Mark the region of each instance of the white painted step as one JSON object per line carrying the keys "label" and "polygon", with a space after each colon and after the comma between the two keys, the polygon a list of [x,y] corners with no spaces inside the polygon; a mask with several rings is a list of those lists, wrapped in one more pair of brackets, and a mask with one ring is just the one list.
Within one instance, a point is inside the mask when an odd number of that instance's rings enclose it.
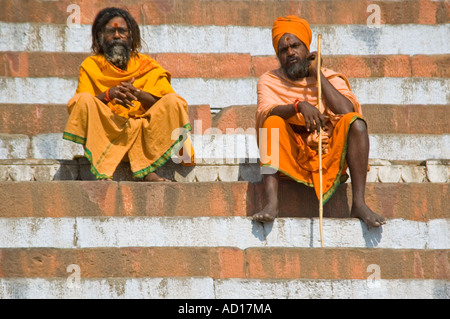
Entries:
{"label": "white painted step", "polygon": [[[450,104],[450,97],[447,93],[450,89],[450,80],[446,78],[400,78],[385,77],[381,78],[357,78],[349,79],[353,92],[361,104],[416,104],[445,105]],[[246,105],[257,104],[257,84],[258,78],[248,78],[213,79],[199,78],[174,78],[171,83],[175,91],[184,98],[191,105],[209,104],[214,109],[226,107],[232,105]],[[0,79],[0,103],[49,104],[66,104],[74,94],[77,86],[77,78],[42,77],[34,78],[5,77]]]}
{"label": "white painted step", "polygon": [[[312,51],[316,50],[316,42],[317,34],[321,33],[323,39],[322,52],[326,55],[375,55],[398,54],[414,55],[421,54],[444,54],[450,52],[450,44],[447,37],[450,32],[450,24],[424,25],[425,24],[383,25],[379,28],[369,28],[365,25],[348,24],[350,25],[311,25],[313,36],[311,47]],[[210,53],[249,53],[253,55],[274,55],[274,50],[272,44],[271,27],[225,26],[153,25],[140,25],[141,35],[148,47],[144,47],[144,51],[171,52]],[[0,32],[3,36],[0,45],[0,51],[30,51],[53,52],[90,52],[91,40],[91,25],[63,25],[49,24],[0,22]]]}
{"label": "white painted step", "polygon": [[[435,135],[427,134],[372,134],[369,136],[370,142],[370,149],[369,158],[374,159],[421,161],[432,159],[450,159],[450,134]],[[233,164],[247,162],[256,163],[259,158],[259,153],[255,135],[251,134],[192,134],[191,138],[196,155],[196,163],[215,164]],[[84,154],[83,147],[79,144],[64,140],[61,133],[48,133],[30,137],[20,134],[0,134],[0,159],[25,159],[29,158],[40,159],[71,159],[75,156]]]}
{"label": "white painted step", "polygon": [[[272,223],[261,223],[252,221],[250,217],[80,217],[45,218],[25,217],[27,218],[0,218],[0,248],[31,248],[44,247],[67,248],[122,247],[236,247],[242,249],[253,247],[320,247],[319,218],[278,218]],[[366,225],[357,219],[337,219],[325,218],[323,221],[324,247],[345,247],[407,249],[450,249],[450,219],[433,219],[426,222],[400,219],[391,219],[383,226],[369,229]]]}
{"label": "white painted step", "polygon": [[[405,299],[450,299],[449,281],[441,280],[412,279],[342,280],[322,280],[300,279],[293,280],[257,279],[215,279],[208,277],[194,277],[190,278],[177,277],[173,278],[126,278],[82,279],[76,284],[66,279],[20,278],[0,278],[0,299],[144,299],[188,299],[179,304],[184,306],[185,302],[189,305],[189,299],[311,299]],[[213,308],[210,316],[222,314],[224,308]],[[270,305],[270,301],[259,300],[258,304]]]}

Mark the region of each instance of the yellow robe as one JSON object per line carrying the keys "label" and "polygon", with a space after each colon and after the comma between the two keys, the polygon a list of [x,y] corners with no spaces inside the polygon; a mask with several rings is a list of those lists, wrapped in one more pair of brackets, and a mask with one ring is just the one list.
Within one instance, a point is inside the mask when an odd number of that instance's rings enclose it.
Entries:
{"label": "yellow robe", "polygon": [[[68,103],[69,118],[62,138],[84,145],[85,149],[85,156],[90,160],[92,173],[98,178],[111,178],[118,164],[124,159],[129,159],[132,172],[134,177],[141,178],[165,164],[174,154],[178,155],[182,154],[184,164],[194,164],[194,153],[188,132],[192,129],[189,122],[187,102],[176,94],[170,84],[170,73],[163,69],[155,60],[146,55],[138,54],[131,57],[126,71],[119,69],[109,62],[102,56],[98,55],[87,58],[81,65],[78,85],[75,95]],[[133,85],[137,88],[151,94],[160,99],[146,111],[139,101],[133,101],[134,106],[129,109],[109,101],[107,105],[95,97],[108,89],[135,78]],[[178,153],[183,146],[182,153]]]}

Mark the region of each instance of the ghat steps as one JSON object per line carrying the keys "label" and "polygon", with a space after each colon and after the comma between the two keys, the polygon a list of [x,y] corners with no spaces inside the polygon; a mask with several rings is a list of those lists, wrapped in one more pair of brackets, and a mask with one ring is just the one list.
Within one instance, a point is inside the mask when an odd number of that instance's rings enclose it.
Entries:
{"label": "ghat steps", "polygon": [[[450,148],[448,118],[450,85],[449,4],[446,0],[377,1],[381,16],[379,28],[369,25],[368,2],[357,0],[315,1],[216,1],[183,0],[163,1],[120,1],[138,19],[145,44],[143,49],[171,72],[174,89],[188,101],[199,161],[194,169],[169,163],[161,173],[179,182],[155,184],[132,181],[127,164],[121,164],[113,182],[94,182],[86,161],[79,146],[60,139],[68,116],[65,104],[75,90],[79,63],[89,55],[90,25],[99,9],[110,5],[110,1],[25,1],[3,0],[0,15],[0,241],[0,298],[445,298],[450,298],[448,162]],[[387,224],[378,229],[369,229],[358,220],[350,218],[351,184],[343,183],[324,208],[325,248],[319,248],[317,200],[309,188],[287,181],[281,184],[280,219],[264,225],[251,221],[250,216],[263,207],[265,200],[257,163],[258,155],[253,132],[257,77],[278,65],[271,46],[270,28],[275,17],[288,14],[307,16],[315,34],[322,32],[324,66],[346,74],[363,108],[370,134],[370,167],[366,196],[369,206],[387,218]],[[80,6],[80,26],[73,23],[69,5]]]}

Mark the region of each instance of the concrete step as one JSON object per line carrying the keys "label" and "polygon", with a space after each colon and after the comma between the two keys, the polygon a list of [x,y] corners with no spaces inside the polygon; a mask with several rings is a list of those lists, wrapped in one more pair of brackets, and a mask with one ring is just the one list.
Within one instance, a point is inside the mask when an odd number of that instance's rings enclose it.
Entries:
{"label": "concrete step", "polygon": [[[0,181],[40,181],[73,180],[97,180],[90,170],[90,164],[85,157],[72,160],[32,159],[10,159],[0,160]],[[372,159],[369,162],[370,168],[367,178],[367,182],[374,183],[448,183],[450,179],[450,171],[449,160],[405,161],[395,161]],[[178,182],[212,182],[219,181],[226,182],[241,181],[258,182],[262,181],[259,163],[221,163],[205,164],[199,163],[193,167],[178,165],[170,161],[157,171],[160,175]],[[133,177],[128,163],[120,163],[113,177],[113,181],[139,181]]]}
{"label": "concrete step", "polygon": [[[53,182],[0,182],[0,217],[5,218],[71,218],[71,223],[75,217],[124,217],[128,216],[143,217],[149,216],[156,217],[241,217],[243,223],[249,223],[245,218],[261,210],[267,204],[262,183],[239,182],[166,183],[79,181],[55,181]],[[366,203],[375,211],[389,219],[402,219],[420,222],[427,222],[431,220],[450,218],[448,190],[448,183],[386,183],[368,183],[366,190]],[[312,189],[292,181],[282,181],[279,188],[280,204],[279,216],[285,218],[300,217],[309,218],[318,217],[319,204]],[[328,218],[349,218],[352,199],[351,186],[347,184],[340,185],[335,193],[324,206],[324,216]]]}
{"label": "concrete step", "polygon": [[[259,77],[265,72],[279,67],[278,59],[274,55],[262,56],[253,56],[248,53],[161,53],[145,52],[155,59],[161,66],[170,71],[173,78],[238,78]],[[338,70],[349,78],[405,77],[424,78],[434,77],[443,78],[448,78],[450,74],[449,65],[449,58],[447,54],[425,55],[408,55],[392,54],[390,55],[323,55],[323,66],[333,70]],[[85,58],[91,55],[90,53],[64,52],[33,52],[21,51],[9,52],[0,52],[0,76],[25,78],[30,77],[50,77],[77,78],[79,74],[79,67]]]}
{"label": "concrete step", "polygon": [[[374,159],[402,160],[407,161],[423,161],[431,159],[450,159],[450,134],[433,135],[429,134],[369,134],[370,146],[369,158]],[[222,134],[220,130],[210,134],[192,134],[191,138],[196,157],[194,162],[208,164],[226,164],[251,162],[256,163],[259,158],[259,151],[256,140],[255,129],[251,129],[246,132],[232,129],[234,134]],[[52,159],[65,160],[72,159],[77,156],[84,156],[83,146],[63,139],[61,133],[38,134],[31,137],[19,134],[0,134],[0,159]]]}
{"label": "concrete step", "polygon": [[[447,115],[450,110],[450,104],[444,105],[393,105],[371,104],[362,104],[362,113],[366,120],[368,125],[369,134],[450,134],[450,129],[447,123]],[[223,108],[217,113],[212,116],[212,127],[220,129],[225,134],[227,128],[241,128],[244,130],[255,127],[255,119],[256,105],[237,105]],[[5,134],[7,129],[9,124],[5,123]],[[203,118],[198,118],[197,120],[203,120]]]}
{"label": "concrete step", "polygon": [[[265,224],[252,221],[250,217],[126,217],[44,217],[0,218],[1,233],[0,238],[0,248],[53,248],[64,249],[122,247],[235,247],[242,249],[258,247],[311,248],[321,248],[318,218],[278,218],[273,223]],[[380,228],[369,228],[357,219],[336,219],[324,218],[323,223],[323,235],[324,248],[375,248],[398,249],[450,249],[450,218],[433,219],[426,222],[397,219],[390,219]]]}
{"label": "concrete step", "polygon": [[[449,53],[449,43],[445,40],[450,27],[448,23],[427,25],[413,24],[404,24],[398,25],[384,24],[377,28],[370,28],[365,24],[347,24],[343,25],[317,24],[311,26],[314,34],[311,45],[311,51],[317,50],[317,34],[321,33],[323,37],[322,51],[324,55],[345,55],[349,54],[364,55],[384,55],[397,54],[416,55],[421,54],[425,55],[444,54]],[[147,52],[166,53],[249,53],[253,56],[263,55],[275,55],[271,39],[271,32],[274,16],[271,23],[265,26],[227,25],[223,26],[215,24],[208,25],[166,24],[153,25],[145,24],[140,25],[141,34],[146,44],[143,51]],[[0,31],[7,36],[0,45],[0,51],[61,52],[71,52],[86,53],[90,52],[92,24],[69,25],[65,24],[19,23],[0,22]],[[422,38],[420,45],[409,40],[413,38]],[[242,45],[242,39],[246,39],[252,45]],[[423,34],[433,34],[433,37],[423,38]],[[26,36],[22,41],[17,41],[25,32]],[[198,45],[199,38],[205,45]],[[214,41],[207,41],[214,38]],[[334,36],[339,33],[339,37]]]}
{"label": "concrete step", "polygon": [[[450,225],[448,193],[450,146],[447,117],[450,100],[448,22],[449,5],[445,0],[377,1],[374,8],[381,11],[380,25],[374,25],[368,2],[353,0],[284,2],[276,0],[255,1],[223,0],[121,1],[138,21],[145,44],[143,49],[172,73],[174,89],[189,102],[194,144],[199,161],[195,167],[183,167],[168,163],[160,172],[179,183],[155,183],[133,182],[128,165],[122,162],[112,182],[93,181],[86,158],[73,157],[84,154],[80,145],[63,141],[61,135],[67,119],[66,103],[75,91],[79,63],[90,54],[91,24],[98,10],[111,4],[107,1],[29,1],[3,0],[0,17],[0,148],[0,298],[240,298],[435,298],[450,299],[449,229]],[[372,230],[356,219],[349,218],[352,199],[350,183],[342,184],[324,208],[325,248],[320,248],[318,203],[311,188],[284,180],[280,186],[280,218],[269,224],[254,223],[249,216],[263,208],[266,200],[257,162],[258,154],[253,129],[257,77],[278,65],[271,43],[270,30],[275,17],[291,14],[307,16],[313,30],[312,50],[316,49],[317,34],[322,32],[324,65],[346,74],[368,120],[371,145],[371,166],[365,198],[370,207],[387,218],[387,224]],[[228,135],[226,128],[243,128]]]}
{"label": "concrete step", "polygon": [[[446,94],[450,89],[450,79],[444,78],[378,77],[380,78],[357,78],[349,79],[353,92],[361,104],[413,104],[446,105],[450,104],[450,98]],[[213,110],[219,110],[230,105],[245,105],[257,103],[257,77],[248,77],[246,78],[174,78],[171,82],[174,89],[178,94],[184,97],[189,104],[209,104]],[[0,82],[0,103],[5,104],[65,104],[73,95],[77,86],[77,78],[41,77],[37,78],[1,77]],[[194,86],[197,90],[191,90]]]}
{"label": "concrete step", "polygon": [[66,267],[73,263],[81,267],[83,279],[108,278],[136,278],[209,277],[213,279],[228,279],[233,278],[250,279],[271,279],[276,280],[291,279],[304,279],[343,280],[347,279],[364,280],[375,270],[368,270],[370,265],[377,265],[380,271],[378,279],[392,280],[419,279],[449,280],[450,268],[448,261],[449,250],[381,249],[313,248],[281,248],[277,247],[240,249],[233,247],[131,247],[118,248],[108,247],[106,248],[74,249],[40,248],[19,249],[1,248],[2,258],[1,270],[2,278],[68,278]]}
{"label": "concrete step", "polygon": [[[50,133],[61,133],[63,132],[69,116],[66,104],[0,104],[0,134],[19,134],[31,136]],[[206,130],[211,128],[211,110],[209,105],[189,105],[189,118],[194,130],[195,129],[194,122],[201,120],[201,127],[198,128],[199,133],[204,133]],[[30,121],[30,115],[34,119]],[[436,110],[440,109],[437,106]]]}
{"label": "concrete step", "polygon": [[[267,0],[259,2],[255,2],[244,0],[234,0],[231,8],[228,0],[186,0],[156,1],[137,0],[133,1],[125,1],[123,5],[134,15],[139,24],[152,24],[225,25],[271,26],[275,17],[296,14],[300,16],[307,16],[311,24],[366,24],[371,13],[366,2],[353,0],[342,0],[324,1],[306,0],[294,4],[281,2],[277,0]],[[448,22],[448,5],[445,0],[438,1],[432,0],[414,0],[393,2],[389,0],[377,1],[382,18],[381,24],[436,24]],[[74,23],[72,15],[74,11],[70,4],[64,5],[52,1],[32,2],[26,5],[13,0],[3,0],[3,9],[0,14],[0,20],[7,22],[29,22],[59,24]],[[110,5],[109,0],[99,0],[94,2],[86,2],[78,1],[74,3],[78,5],[80,12],[80,23],[85,24],[92,23],[97,12],[101,9]]]}
{"label": "concrete step", "polygon": [[[186,299],[186,304],[193,306],[189,299],[240,299],[244,300],[257,299],[450,299],[448,280],[401,279],[329,280],[294,279],[290,280],[258,279],[242,279],[238,278],[224,279],[213,279],[209,277],[171,277],[167,278],[129,278],[81,279],[77,281],[71,278],[67,279],[49,278],[0,278],[0,298],[5,299],[154,299]],[[247,313],[248,308],[244,308],[244,303],[235,303],[234,307],[230,304],[217,308],[208,308],[213,314],[232,313]],[[269,313],[278,313],[283,310],[276,311],[269,301],[254,304],[258,310],[249,309],[253,313],[266,313],[262,309]],[[205,314],[211,313],[205,309]]]}
{"label": "concrete step", "polygon": [[[447,115],[450,111],[450,104],[444,105],[392,105],[368,104],[362,106],[362,112],[367,121],[370,134],[450,134],[450,128],[447,123]],[[63,104],[0,104],[0,134],[21,134],[31,136],[42,134],[63,132],[68,118],[67,106]],[[255,119],[256,105],[243,105],[226,107],[216,114],[211,114],[210,105],[189,105],[189,113],[190,121],[193,126],[193,132],[205,133],[206,129],[211,133],[211,127],[220,129],[221,133],[226,134],[226,129],[235,129],[239,128],[245,130],[255,128]],[[30,116],[34,117],[32,121],[29,120]]]}

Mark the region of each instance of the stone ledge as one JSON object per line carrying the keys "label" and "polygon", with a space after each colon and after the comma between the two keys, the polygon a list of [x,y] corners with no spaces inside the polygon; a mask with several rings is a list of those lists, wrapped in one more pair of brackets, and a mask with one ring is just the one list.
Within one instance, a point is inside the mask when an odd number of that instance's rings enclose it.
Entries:
{"label": "stone ledge", "polygon": [[[449,299],[448,280],[435,280],[415,279],[392,280],[380,279],[372,281],[368,279],[364,280],[284,279],[242,279],[238,278],[226,279],[213,279],[209,277],[193,277],[189,278],[171,277],[163,278],[107,278],[87,279],[81,278],[79,287],[69,287],[67,279],[45,278],[0,278],[0,299],[9,299],[111,299],[183,299],[189,303],[189,299],[268,299],[369,299]],[[185,301],[181,301],[180,305],[184,306]],[[261,302],[264,306],[271,303]],[[286,312],[287,315],[293,312]]]}
{"label": "stone ledge", "polygon": [[[132,247],[233,247],[241,249],[254,248],[320,248],[319,218],[278,218],[272,223],[261,223],[253,221],[250,217],[169,217],[125,216],[123,217],[81,217],[39,218],[33,217],[11,218],[0,218],[0,224],[2,231],[0,235],[0,248],[59,248],[64,249],[113,247],[117,248]],[[433,219],[426,222],[400,219],[388,219],[386,224],[377,228],[369,228],[362,222],[355,218],[323,218],[324,248],[373,248],[396,249],[450,249],[450,239],[447,235],[450,224],[450,219]]]}
{"label": "stone ledge", "polygon": [[70,249],[48,248],[18,248],[0,249],[2,260],[0,267],[2,278],[67,278],[66,268],[68,263],[79,265],[83,279],[133,277],[137,278],[180,277],[210,277],[214,279],[238,278],[247,279],[366,279],[371,274],[370,265],[379,267],[382,279],[430,279],[447,280],[450,275],[450,265],[447,261],[450,251],[441,249],[400,249],[340,248],[325,248],[259,247],[243,249],[232,247],[106,247],[102,248]]}
{"label": "stone ledge", "polygon": [[[64,180],[95,180],[94,176],[90,171],[90,164],[86,158],[81,157],[73,160],[25,159],[0,160],[0,181],[41,181]],[[378,159],[369,159],[370,168],[367,178],[367,182],[376,183],[448,183],[450,179],[450,160],[445,159],[439,160],[415,161],[393,161]],[[240,181],[259,182],[263,180],[260,173],[259,164],[246,162],[233,164],[198,164],[194,166],[188,166],[178,165],[170,161],[157,172],[165,177],[178,182],[211,182],[218,181],[227,182]],[[134,181],[133,177],[128,163],[120,163],[113,177],[114,181]]]}
{"label": "stone ledge", "polygon": [[[450,159],[450,134],[369,134],[370,148],[369,158],[379,158],[383,159],[411,161],[434,159]],[[196,157],[196,162],[200,164],[233,164],[256,161],[259,157],[259,150],[257,144],[255,129],[239,130],[232,129],[224,135],[218,128],[211,128],[219,131],[217,132],[207,130],[211,134],[192,134],[191,137]],[[82,145],[62,139],[62,133],[37,134],[31,137],[19,134],[0,134],[0,159],[25,159],[29,158],[44,159],[70,159],[84,154]]]}

